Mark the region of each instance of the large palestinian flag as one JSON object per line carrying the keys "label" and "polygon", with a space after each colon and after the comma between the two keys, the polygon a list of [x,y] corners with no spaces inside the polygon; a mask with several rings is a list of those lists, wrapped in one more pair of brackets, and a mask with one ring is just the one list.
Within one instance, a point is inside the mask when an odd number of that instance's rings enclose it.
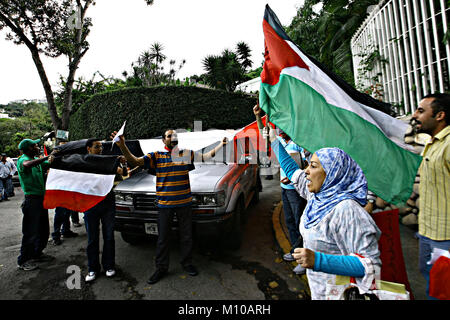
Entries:
{"label": "large palestinian flag", "polygon": [[347,152],[362,168],[368,181],[368,188],[386,201],[395,204],[402,204],[410,197],[415,176],[421,160],[420,156],[410,151],[403,141],[408,125],[388,114],[390,110],[389,105],[376,100],[367,95],[360,93],[306,54],[290,40],[273,11],[267,4],[264,17],[263,28],[265,39],[265,61],[261,75],[260,102],[261,108],[270,116],[270,120],[288,134],[292,140],[312,153],[321,148],[328,147],[338,147]]}
{"label": "large palestinian flag", "polygon": [[46,183],[46,192],[44,198],[44,208],[49,209],[57,207],[62,207],[79,212],[84,212],[102,201],[112,189],[116,172],[117,172],[118,162],[117,156],[96,155],[86,154],[71,154],[59,157],[54,160],[49,171]]}

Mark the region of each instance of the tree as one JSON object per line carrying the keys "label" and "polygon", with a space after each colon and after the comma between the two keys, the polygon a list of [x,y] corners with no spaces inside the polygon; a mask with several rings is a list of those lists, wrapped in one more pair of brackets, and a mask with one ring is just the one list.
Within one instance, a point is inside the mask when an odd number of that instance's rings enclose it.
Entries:
{"label": "tree", "polygon": [[377,4],[380,0],[360,0],[356,1],[348,0],[334,0],[325,2],[318,31],[318,33],[326,35],[320,51],[320,59],[334,70],[337,74],[341,76],[349,83],[354,84],[353,67],[351,48],[350,44],[352,36],[363,22],[367,16],[367,8],[371,5]]}
{"label": "tree", "polygon": [[[6,39],[20,45],[24,44],[29,50],[38,73],[45,92],[49,112],[54,129],[68,129],[72,105],[72,93],[75,75],[81,60],[90,47],[87,38],[93,21],[85,15],[90,6],[95,4],[94,0],[30,0],[26,1],[20,0],[0,0],[0,30],[7,29]],[[60,114],[58,113],[52,88],[49,81],[41,58],[41,54],[54,58],[64,56],[68,58],[68,72],[65,81],[65,88],[63,104]],[[148,5],[152,4],[154,0],[145,0]]]}
{"label": "tree", "polygon": [[[367,8],[371,5],[377,4],[380,0],[306,0],[286,30],[291,39],[302,48],[305,52],[321,62],[329,69],[340,76],[350,84],[354,84],[352,57],[350,44],[351,38],[367,16]],[[315,10],[315,6],[322,4],[321,10]]]}
{"label": "tree", "polygon": [[[136,86],[136,82],[130,82],[112,77],[106,77],[97,70],[88,81],[80,77],[74,83],[74,87],[72,91],[72,103],[71,114],[75,113],[92,95],[103,92],[121,89],[127,87]],[[64,101],[64,94],[66,86],[65,79],[61,77],[60,82],[60,88],[55,95],[55,99],[58,109],[61,108]],[[101,79],[99,80],[95,79],[98,75]]]}
{"label": "tree", "polygon": [[[171,59],[169,62],[169,73],[165,73],[162,63],[168,58],[163,52],[164,48],[162,44],[158,42],[156,42],[151,45],[149,50],[146,50],[141,53],[137,61],[132,63],[133,74],[130,79],[134,79],[139,82],[144,86],[149,87],[154,85],[158,85],[166,83],[174,83],[176,74],[184,65],[186,61],[184,58],[179,65],[177,70],[175,66],[176,60]],[[124,72],[125,77],[128,77],[128,73]]]}
{"label": "tree", "polygon": [[16,148],[22,139],[33,137],[42,137],[47,132],[52,130],[49,113],[45,104],[33,102],[21,103],[14,103],[14,108],[22,110],[23,112],[22,116],[12,119],[4,118],[6,119],[0,119],[0,142],[0,150],[6,153],[10,156],[18,156],[19,150]]}
{"label": "tree", "polygon": [[247,68],[251,67],[252,63],[250,59],[251,51],[247,44],[243,42],[239,42],[236,47],[236,53],[228,49],[224,49],[221,55],[208,55],[202,60],[203,67],[206,73],[202,76],[206,83],[217,89],[222,89],[228,91],[234,91],[238,84],[246,80],[245,74]]}
{"label": "tree", "polygon": [[316,59],[319,59],[320,55],[320,49],[324,41],[324,34],[319,33],[317,32],[320,22],[320,14],[315,11],[314,8],[319,1],[315,0],[305,0],[303,6],[299,8],[296,15],[293,19],[288,27],[286,27],[286,31],[290,38],[304,50],[307,54],[312,56]]}
{"label": "tree", "polygon": [[237,57],[245,71],[246,69],[251,67],[253,63],[250,59],[251,55],[251,50],[248,45],[244,42],[238,42],[236,46],[236,51]]}

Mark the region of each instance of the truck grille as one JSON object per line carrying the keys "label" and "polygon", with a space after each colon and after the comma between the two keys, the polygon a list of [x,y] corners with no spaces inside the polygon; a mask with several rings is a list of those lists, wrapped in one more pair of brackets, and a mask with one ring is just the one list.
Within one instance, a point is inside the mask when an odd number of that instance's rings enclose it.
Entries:
{"label": "truck grille", "polygon": [[139,195],[135,195],[134,205],[136,210],[144,210],[142,211],[151,210],[157,210],[156,195],[141,195],[137,194]]}

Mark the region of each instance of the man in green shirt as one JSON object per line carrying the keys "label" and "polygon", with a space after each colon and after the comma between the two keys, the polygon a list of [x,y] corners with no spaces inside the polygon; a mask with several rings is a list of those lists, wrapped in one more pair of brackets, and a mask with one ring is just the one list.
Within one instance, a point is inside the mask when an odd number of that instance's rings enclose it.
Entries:
{"label": "man in green shirt", "polygon": [[49,223],[48,210],[43,208],[43,203],[45,191],[45,173],[54,159],[53,152],[47,157],[38,157],[40,151],[38,146],[39,140],[24,139],[20,143],[18,147],[24,154],[18,159],[17,168],[21,187],[25,195],[24,200],[21,206],[23,214],[22,225],[22,231],[23,235],[20,253],[18,260],[18,268],[22,270],[29,271],[38,268],[36,262],[50,261],[54,258],[43,253],[49,239]]}

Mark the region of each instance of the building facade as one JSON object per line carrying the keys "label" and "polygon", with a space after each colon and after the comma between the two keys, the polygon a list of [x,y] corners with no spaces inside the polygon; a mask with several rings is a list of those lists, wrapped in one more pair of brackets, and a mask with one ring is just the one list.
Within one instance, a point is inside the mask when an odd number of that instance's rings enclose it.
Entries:
{"label": "building facade", "polygon": [[450,67],[450,33],[448,27],[450,9],[447,0],[383,0],[376,6],[371,7],[369,15],[352,38],[351,45],[355,78],[355,83],[358,89],[370,94],[376,98],[395,105],[400,115],[413,113],[422,97],[430,93],[450,91],[449,71]]}

